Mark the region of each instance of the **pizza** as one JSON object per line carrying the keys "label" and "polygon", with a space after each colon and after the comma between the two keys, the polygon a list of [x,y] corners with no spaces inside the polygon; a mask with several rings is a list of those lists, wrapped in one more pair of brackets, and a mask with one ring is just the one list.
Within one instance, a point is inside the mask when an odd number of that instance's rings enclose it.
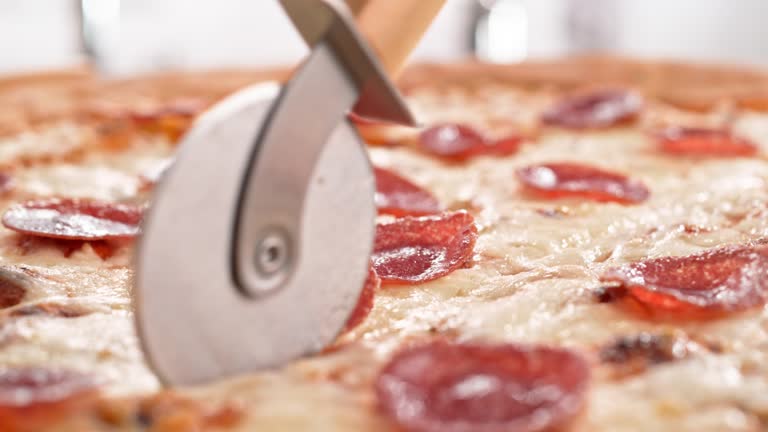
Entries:
{"label": "pizza", "polygon": [[768,113],[768,74],[743,68],[597,57],[583,57],[514,65],[464,64],[414,66],[399,83],[423,127],[407,128],[350,116],[367,142],[375,172],[379,213],[369,276],[343,333],[324,352],[281,367],[191,388],[163,388],[142,357],[134,329],[130,299],[133,249],[153,188],[171,164],[178,139],[204,109],[246,84],[288,76],[286,71],[227,71],[166,74],[106,82],[81,71],[10,77],[0,83],[0,431],[336,431],[476,432],[768,431]]}

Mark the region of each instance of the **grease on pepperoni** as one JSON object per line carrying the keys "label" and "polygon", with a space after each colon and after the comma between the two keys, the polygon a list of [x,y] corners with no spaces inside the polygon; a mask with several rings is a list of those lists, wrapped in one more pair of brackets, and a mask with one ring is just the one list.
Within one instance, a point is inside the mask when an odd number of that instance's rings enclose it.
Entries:
{"label": "grease on pepperoni", "polygon": [[416,432],[537,432],[565,426],[577,415],[583,406],[590,376],[589,366],[581,356],[569,350],[537,346],[474,344],[458,344],[439,341],[406,349],[395,355],[380,373],[376,383],[376,391],[380,405],[384,412],[407,431]]}
{"label": "grease on pepperoni", "polygon": [[529,166],[517,170],[516,173],[518,178],[527,189],[548,198],[579,197],[603,202],[610,201],[626,204],[636,204],[645,201],[651,193],[642,182],[627,177],[621,174],[578,163],[561,162],[563,163],[549,163]]}
{"label": "grease on pepperoni", "polygon": [[485,155],[494,156],[505,156],[515,153],[519,148],[521,141],[520,137],[513,135],[506,136],[498,139],[491,139],[469,126],[465,125],[448,123],[433,126],[422,131],[418,139],[418,148],[430,154],[448,160],[459,162],[473,157]]}
{"label": "grease on pepperoni", "polygon": [[371,264],[369,272],[355,307],[352,312],[345,326],[344,331],[350,330],[362,323],[369,314],[374,305],[375,292],[378,290],[381,284],[381,280],[376,273],[376,272]]}
{"label": "grease on pepperoni", "polygon": [[414,284],[434,280],[444,276],[465,265],[471,259],[477,235],[477,228],[471,215],[461,211],[426,217],[404,217],[388,223],[379,223],[377,227],[372,260],[374,268],[383,282]]}
{"label": "grease on pepperoni", "polygon": [[711,250],[688,256],[655,258],[610,269],[602,276],[602,280],[619,283],[623,290],[622,300],[629,306],[647,316],[683,320],[687,319],[714,318],[761,307],[765,304],[768,287],[768,246],[731,246]]}
{"label": "grease on pepperoni", "polygon": [[376,191],[375,200],[379,213],[401,216],[409,215],[416,216],[438,213],[441,209],[439,202],[431,193],[389,170],[381,168],[374,168],[376,184]]}
{"label": "grease on pepperoni", "polygon": [[584,129],[605,128],[628,123],[634,121],[642,110],[643,102],[641,95],[631,91],[620,89],[604,89],[596,91],[574,95],[562,100],[542,114],[542,120],[544,124],[573,129]]}
{"label": "grease on pepperoni", "polygon": [[142,215],[142,208],[132,205],[81,199],[50,199],[29,201],[12,206],[3,214],[2,222],[5,227],[24,234],[41,237],[71,240],[101,240],[134,238],[139,232],[139,225]]}
{"label": "grease on pepperoni", "polygon": [[97,382],[91,376],[79,372],[28,367],[29,368],[10,368],[0,371],[0,431],[31,431],[46,430],[46,426],[60,418],[73,415],[76,409],[93,401],[97,390]]}
{"label": "grease on pepperoni", "polygon": [[656,133],[655,136],[662,152],[674,155],[735,157],[740,156],[752,156],[758,153],[758,147],[750,140],[733,135],[730,131],[718,129],[670,127]]}

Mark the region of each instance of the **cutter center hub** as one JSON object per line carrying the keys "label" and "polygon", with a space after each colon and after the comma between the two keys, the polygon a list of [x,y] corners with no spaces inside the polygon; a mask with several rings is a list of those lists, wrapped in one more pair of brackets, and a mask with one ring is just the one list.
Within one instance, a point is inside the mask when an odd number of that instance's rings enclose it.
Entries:
{"label": "cutter center hub", "polygon": [[257,247],[256,265],[259,272],[265,276],[272,276],[288,265],[288,242],[286,236],[278,231],[269,233],[263,237]]}
{"label": "cutter center hub", "polygon": [[283,229],[273,227],[265,230],[258,239],[254,250],[254,268],[258,283],[252,287],[244,287],[246,293],[253,296],[264,295],[276,291],[285,281],[290,273],[292,262],[292,248],[289,234]]}

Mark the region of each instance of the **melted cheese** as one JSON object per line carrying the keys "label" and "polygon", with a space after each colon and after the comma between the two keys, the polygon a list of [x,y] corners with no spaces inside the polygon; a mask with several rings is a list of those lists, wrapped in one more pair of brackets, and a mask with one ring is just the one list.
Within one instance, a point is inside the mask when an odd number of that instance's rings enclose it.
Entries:
{"label": "melted cheese", "polygon": [[17,135],[0,139],[0,165],[6,165],[13,166],[20,161],[42,161],[69,156],[84,149],[95,140],[95,135],[87,129],[67,123],[56,124],[34,132],[30,131]]}
{"label": "melted cheese", "polygon": [[79,165],[57,165],[27,170],[16,177],[18,187],[24,192],[33,196],[46,197],[66,196],[80,198],[90,198],[102,200],[124,200],[136,196],[140,186],[140,180],[138,176],[129,174],[103,166],[95,165],[87,166]]}

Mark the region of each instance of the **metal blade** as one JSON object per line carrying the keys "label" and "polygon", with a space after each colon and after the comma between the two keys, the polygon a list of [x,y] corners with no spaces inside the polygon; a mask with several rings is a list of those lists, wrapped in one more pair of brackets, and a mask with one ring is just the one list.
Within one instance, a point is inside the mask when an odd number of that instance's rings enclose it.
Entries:
{"label": "metal blade", "polygon": [[[198,384],[216,378],[272,367],[322,349],[334,340],[354,307],[367,274],[374,230],[374,182],[366,152],[352,125],[339,120],[356,95],[353,87],[328,47],[318,45],[311,58],[283,92],[280,104],[274,105],[277,87],[259,87],[239,93],[203,116],[183,142],[176,161],[159,186],[146,218],[138,253],[135,298],[138,329],[148,359],[162,380],[178,385]],[[276,280],[260,280],[263,232],[273,229],[288,236],[287,266]],[[302,95],[311,89],[319,104],[297,105],[293,95]],[[241,186],[250,179],[256,188],[244,190],[241,203]],[[336,110],[334,122],[321,113]],[[262,146],[253,153],[257,135]]]}
{"label": "metal blade", "polygon": [[[371,104],[371,115],[397,121],[411,121],[410,113],[360,37],[346,11],[330,0],[304,1],[284,0],[290,13],[309,23],[301,24],[309,36],[320,38],[307,61],[281,91],[275,86],[259,86],[239,92],[200,118],[184,139],[175,163],[157,188],[143,226],[144,233],[138,249],[134,296],[138,331],[148,360],[163,381],[179,385],[195,384],[230,375],[276,366],[328,346],[342,329],[358,298],[367,274],[375,227],[374,182],[366,151],[354,128],[344,117],[363,91],[362,105]],[[315,19],[304,15],[313,10]]]}
{"label": "metal blade", "polygon": [[359,97],[353,111],[362,116],[416,127],[417,122],[399,92],[389,79],[386,72],[369,45],[357,29],[354,19],[345,3],[337,0],[280,0],[284,9],[308,45],[313,46],[320,41],[328,44],[348,72],[359,92]]}

